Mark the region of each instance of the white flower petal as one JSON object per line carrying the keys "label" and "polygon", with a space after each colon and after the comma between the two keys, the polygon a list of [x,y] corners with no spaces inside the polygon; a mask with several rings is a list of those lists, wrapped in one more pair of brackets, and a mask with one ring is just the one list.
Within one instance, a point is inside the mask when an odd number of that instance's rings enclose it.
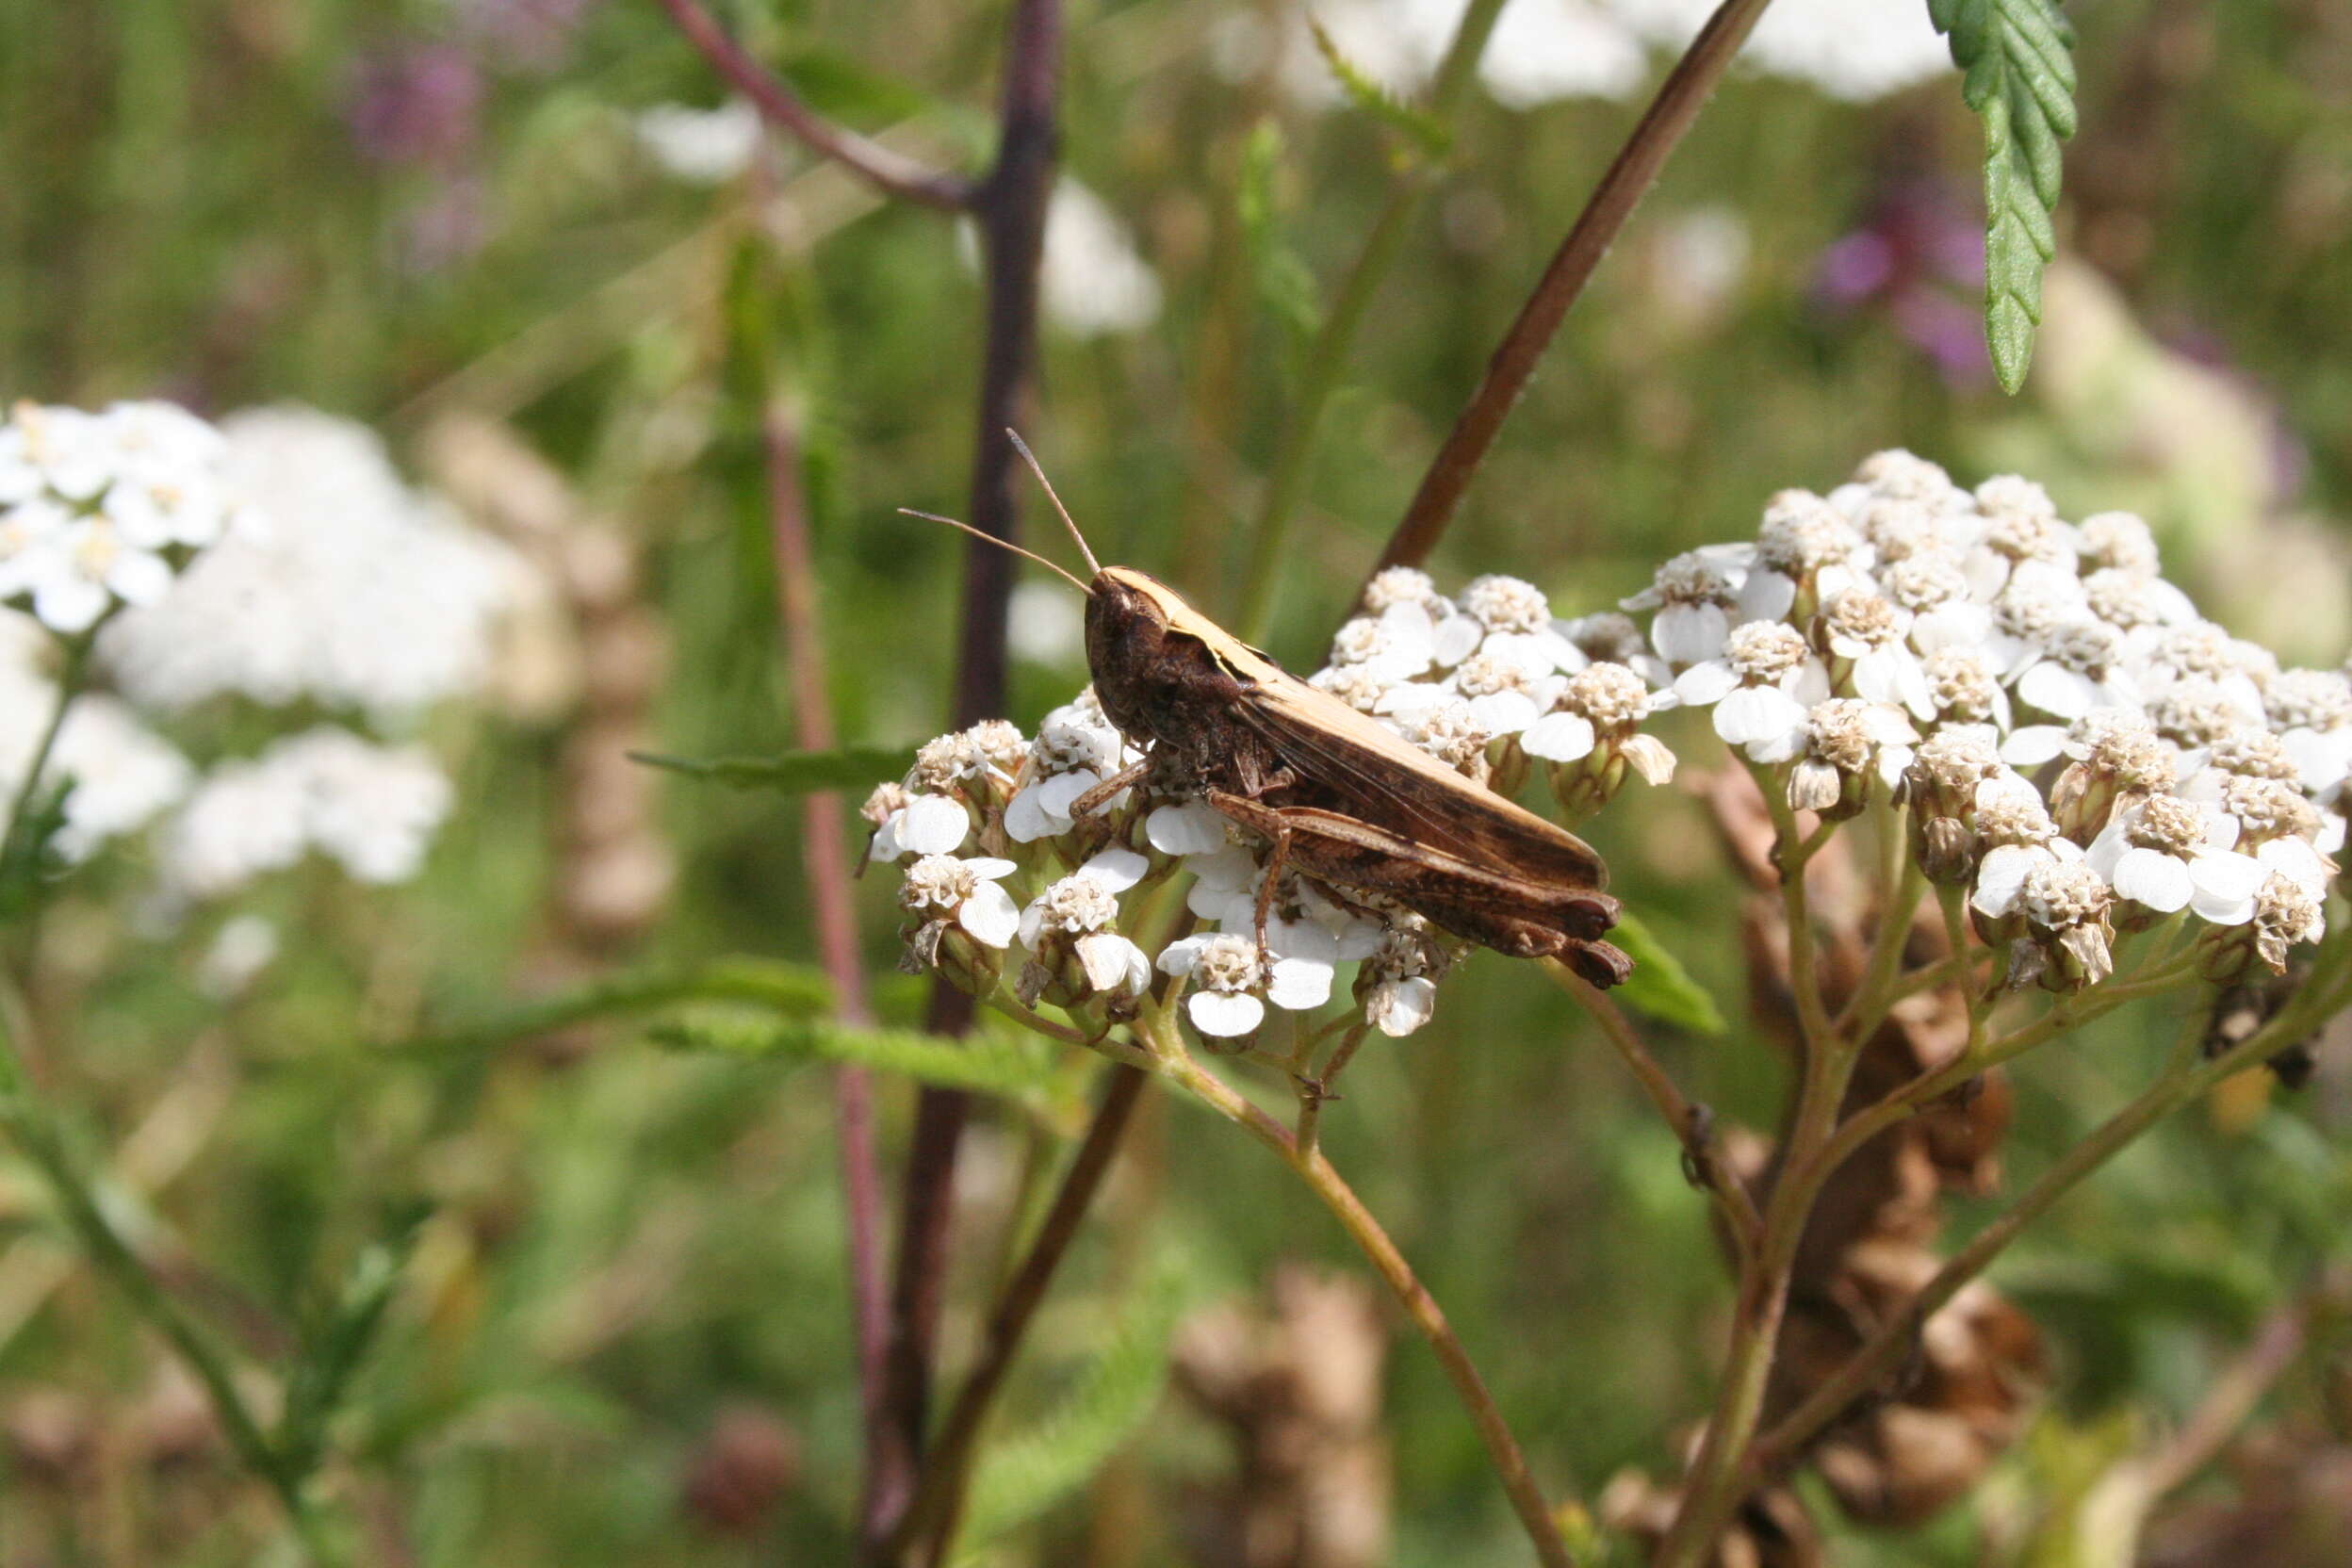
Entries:
{"label": "white flower petal", "polygon": [[1367,1002],[1367,1019],[1384,1035],[1394,1038],[1408,1036],[1428,1022],[1433,1014],[1436,987],[1428,977],[1413,976],[1376,985]]}
{"label": "white flower petal", "polygon": [[1528,756],[1556,762],[1576,761],[1591,754],[1597,737],[1591,720],[1581,715],[1565,712],[1554,712],[1540,719],[1522,735],[1520,743]]}
{"label": "white flower petal", "polygon": [[1436,624],[1432,640],[1432,651],[1435,663],[1449,667],[1460,663],[1478,648],[1485,636],[1485,629],[1474,616],[1452,612]]}
{"label": "white flower petal", "polygon": [[1303,1011],[1321,1006],[1329,1000],[1334,970],[1331,964],[1307,958],[1281,957],[1273,965],[1266,996],[1276,1005],[1294,1011]]}
{"label": "white flower petal", "polygon": [[1163,973],[1172,976],[1184,976],[1191,972],[1202,950],[1211,939],[1207,934],[1200,934],[1170,942],[1162,952],[1157,960],[1157,967]]}
{"label": "white flower petal", "polygon": [[1149,869],[1149,862],[1143,855],[1115,845],[1103,849],[1080,867],[1077,874],[1093,878],[1113,892],[1124,891],[1138,883]]}
{"label": "white flower petal", "polygon": [[1789,737],[1803,732],[1806,714],[1805,707],[1777,686],[1741,688],[1725,696],[1717,707],[1712,720],[1716,733],[1729,744],[1745,744]]}
{"label": "white flower petal", "polygon": [[2035,861],[2037,851],[2026,845],[2000,845],[1989,852],[1981,862],[1970,904],[1988,917],[1998,919],[2009,913],[2017,900],[2028,873]]}
{"label": "white flower petal", "polygon": [[1723,700],[1739,687],[1740,678],[1727,662],[1718,660],[1703,662],[1683,672],[1674,681],[1673,690],[1687,705],[1703,706]]}
{"label": "white flower petal", "polygon": [[2237,925],[2253,918],[2258,892],[2268,872],[2255,858],[2232,852],[2197,857],[2189,867],[2195,889],[2191,906],[2197,917],[2218,925]]}
{"label": "white flower petal", "polygon": [[2180,860],[2152,848],[2136,847],[2126,850],[2116,861],[2112,882],[2117,895],[2138,903],[2154,911],[2169,914],[2186,906],[2196,890],[2189,867]]}
{"label": "white flower petal", "polygon": [[[1786,617],[1793,604],[1797,585],[1793,580],[1776,571],[1758,570],[1747,574],[1737,595],[1740,621],[1777,620]],[[1825,591],[1821,596],[1825,600],[1829,596]]]}
{"label": "white flower petal", "polygon": [[1256,1029],[1264,1020],[1264,1004],[1256,996],[1196,990],[1187,1000],[1187,1011],[1195,1026],[1202,1035],[1217,1037],[1231,1037],[1246,1035]]}
{"label": "white flower petal", "polygon": [[2066,732],[2063,726],[2028,726],[2014,730],[2001,743],[2001,754],[2003,760],[2018,768],[2040,766],[2060,755],[2066,743]]}
{"label": "white flower petal", "polygon": [[1148,986],[1151,966],[1143,951],[1130,939],[1115,933],[1096,932],[1081,937],[1075,945],[1080,963],[1093,990],[1099,993],[1138,994]]}
{"label": "white flower petal", "polygon": [[893,842],[898,851],[922,855],[953,854],[965,841],[970,826],[969,812],[961,803],[948,796],[923,793],[908,797],[906,807],[892,818]]}
{"label": "white flower petal", "polygon": [[1658,655],[1673,665],[1683,666],[1714,659],[1722,655],[1731,622],[1726,612],[1717,604],[1669,604],[1660,610],[1652,622],[1652,644]]}
{"label": "white flower petal", "polygon": [[1019,932],[1021,915],[1008,892],[995,881],[982,883],[957,908],[956,922],[977,940],[995,948],[1005,948]]}

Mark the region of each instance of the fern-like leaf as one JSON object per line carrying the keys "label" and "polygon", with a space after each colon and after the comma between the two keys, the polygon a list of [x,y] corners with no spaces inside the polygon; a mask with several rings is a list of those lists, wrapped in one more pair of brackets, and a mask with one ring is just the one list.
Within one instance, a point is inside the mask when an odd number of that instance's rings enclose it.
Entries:
{"label": "fern-like leaf", "polygon": [[1617,993],[1620,1001],[1663,1022],[1699,1034],[1718,1037],[1726,1032],[1727,1024],[1710,994],[1701,987],[1679,959],[1642,921],[1629,912],[1622,912],[1609,939],[1636,961],[1633,973]]}
{"label": "fern-like leaf", "polygon": [[2060,145],[2077,127],[2072,29],[2053,0],[1927,0],[1932,22],[1947,37],[1952,58],[1964,74],[1963,99],[1983,122],[1985,136],[1986,262],[1985,324],[1988,346],[1999,384],[2011,394],[2022,386],[2041,316],[2043,270],[2056,251],[2051,214],[2060,194],[2062,166]]}
{"label": "fern-like leaf", "polygon": [[788,794],[840,789],[864,790],[884,779],[897,780],[911,767],[915,752],[910,747],[852,746],[823,752],[792,752],[767,758],[691,759],[645,752],[629,753],[633,761],[694,777],[743,789],[763,789]]}
{"label": "fern-like leaf", "polygon": [[1451,144],[1447,128],[1433,116],[1403,101],[1344,53],[1320,22],[1310,16],[1309,25],[1315,45],[1348,100],[1363,113],[1398,134],[1425,157],[1433,160],[1443,157]]}
{"label": "fern-like leaf", "polygon": [[653,1041],[673,1049],[763,1059],[816,1059],[857,1065],[937,1086],[972,1091],[1031,1103],[1068,1101],[1061,1052],[1028,1035],[1013,1040],[982,1034],[956,1040],[914,1031],[853,1026],[816,1020],[780,1020],[772,1013],[749,1008],[705,1006],[656,1023],[647,1031]]}
{"label": "fern-like leaf", "polygon": [[991,1445],[975,1469],[963,1540],[969,1552],[1043,1512],[1099,1469],[1154,1409],[1167,1378],[1171,1336],[1188,1298],[1185,1272],[1172,1261],[1165,1261],[1119,1315],[1098,1355],[1082,1372],[1059,1404],[1027,1429]]}

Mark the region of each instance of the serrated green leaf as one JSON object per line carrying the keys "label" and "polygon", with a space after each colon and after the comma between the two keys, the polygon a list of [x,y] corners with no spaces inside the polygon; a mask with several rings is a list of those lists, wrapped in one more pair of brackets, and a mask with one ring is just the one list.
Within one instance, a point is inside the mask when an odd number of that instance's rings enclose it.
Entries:
{"label": "serrated green leaf", "polygon": [[1102,1348],[1057,1406],[1027,1429],[991,1445],[974,1472],[964,1536],[968,1553],[1038,1515],[1094,1474],[1155,1408],[1167,1379],[1171,1335],[1189,1297],[1185,1271],[1171,1261],[1163,1262],[1119,1315]]}
{"label": "serrated green leaf", "polygon": [[782,1021],[763,1012],[742,1008],[703,1007],[651,1026],[647,1036],[666,1048],[760,1059],[820,1059],[861,1066],[937,1086],[972,1091],[1015,1100],[1035,1100],[1056,1084],[1059,1054],[1033,1036],[1011,1041],[982,1035],[957,1039],[913,1031],[858,1027],[816,1020]]}
{"label": "serrated green leaf", "polygon": [[1637,916],[1625,911],[1609,933],[1609,939],[1635,960],[1633,973],[1614,993],[1624,1004],[1660,1021],[1701,1035],[1721,1036],[1728,1026],[1709,993],[1695,981],[1681,962]]}
{"label": "serrated green leaf", "polygon": [[419,1213],[396,1228],[390,1238],[363,1251],[347,1277],[334,1307],[308,1343],[288,1380],[276,1444],[282,1461],[296,1478],[310,1475],[324,1451],[328,1425],[340,1410],[351,1381],[372,1346],[416,1240]]}
{"label": "serrated green leaf", "polygon": [[1255,295],[1281,326],[1294,350],[1301,349],[1319,333],[1324,310],[1312,270],[1288,243],[1281,225],[1275,184],[1283,150],[1281,130],[1271,119],[1255,125],[1245,143],[1236,200]]}
{"label": "serrated green leaf", "polygon": [[498,1012],[489,1017],[391,1047],[402,1054],[465,1054],[582,1022],[638,1014],[686,1002],[727,1001],[753,1004],[776,1017],[812,1016],[831,1010],[834,991],[825,974],[811,967],[767,959],[733,958],[690,968],[632,972]]}
{"label": "serrated green leaf", "polygon": [[1450,136],[1444,124],[1429,114],[1406,103],[1345,55],[1321,23],[1310,15],[1308,24],[1315,45],[1348,100],[1364,113],[1400,135],[1425,157],[1433,160],[1444,156],[1450,146]]}
{"label": "serrated green leaf", "polygon": [[791,795],[826,790],[865,790],[879,782],[901,778],[913,764],[914,747],[850,746],[821,752],[792,752],[766,758],[727,758],[700,760],[644,752],[628,754],[637,762],[740,789],[765,789]]}
{"label": "serrated green leaf", "polygon": [[1963,99],[1984,122],[1986,218],[1986,338],[1997,379],[2005,392],[2019,391],[2029,368],[2041,311],[2041,274],[2056,249],[2051,214],[2060,194],[2063,171],[2061,145],[2077,128],[2072,28],[2053,0],[1926,0],[1931,21],[1947,38],[1952,58],[1963,73]]}

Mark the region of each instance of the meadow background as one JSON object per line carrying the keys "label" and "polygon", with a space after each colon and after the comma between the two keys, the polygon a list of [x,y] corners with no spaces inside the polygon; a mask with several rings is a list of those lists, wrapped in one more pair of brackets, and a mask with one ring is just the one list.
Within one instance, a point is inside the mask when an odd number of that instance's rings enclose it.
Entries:
{"label": "meadow background", "polygon": [[[316,859],[166,924],[142,916],[150,853],[130,840],[88,865],[8,961],[27,1002],[38,1062],[164,1275],[263,1366],[294,1355],[370,1250],[400,1238],[391,1308],[335,1425],[335,1481],[371,1563],[847,1561],[858,1444],[829,1102],[817,1070],[665,1052],[627,1023],[475,1047],[449,1031],[556,986],[726,954],[812,960],[797,807],[623,764],[623,750],[749,756],[792,746],[759,423],[775,395],[803,440],[835,719],[848,740],[912,744],[945,725],[962,544],[894,508],[963,508],[981,322],[976,270],[952,219],[892,206],[777,141],[751,155],[710,74],[648,0],[0,2],[0,393],[61,404],[165,396],[208,415],[294,402],[366,423],[410,482],[442,490],[536,571],[476,688],[397,725],[443,760],[455,802],[414,880],[369,888]],[[1980,134],[1948,72],[1867,97],[1774,69],[1734,75],[1576,308],[1434,564],[1443,587],[1482,571],[1529,578],[1564,615],[1609,607],[1674,551],[1746,533],[1773,490],[1833,485],[1870,451],[1903,445],[1971,482],[2014,469],[2046,482],[2066,514],[2138,509],[2207,612],[2301,662],[2338,662],[2352,629],[2352,20],[2328,1],[2082,0],[2080,106],[2039,360],[2021,397],[1996,390],[1977,335]],[[1031,439],[1102,557],[1156,571],[1226,615],[1244,596],[1254,507],[1315,321],[1394,178],[1396,139],[1266,45],[1286,36],[1287,0],[1094,0],[1070,18],[1063,170],[1101,203],[1064,245]],[[1480,957],[1421,1035],[1367,1047],[1323,1135],[1453,1315],[1553,1490],[1591,1502],[1624,1465],[1664,1471],[1710,1391],[1724,1290],[1704,1208],[1625,1076],[1536,975]],[[1993,1274],[2048,1335],[2052,1391],[1977,1499],[1907,1533],[1836,1529],[1838,1563],[2070,1563],[2068,1525],[2091,1479],[2185,1410],[2274,1310],[2349,1263],[2344,1053],[2323,1053],[2316,1081],[2291,1094],[2249,1082],[2151,1137],[2062,1207]],[[1310,668],[1523,293],[1616,148],[1667,57],[1644,52],[1616,92],[1533,101],[1525,87],[1474,90],[1324,422],[1268,648]],[[187,1380],[62,1241],[37,1185],[0,1165],[0,1564],[248,1562],[277,1532],[265,1493],[237,1476]],[[1008,1424],[1064,1409],[1120,1336],[1264,1293],[1284,1264],[1361,1271],[1343,1236],[1258,1151],[1190,1108],[1154,1102],[1031,1344]],[[987,155],[1003,7],[936,0],[758,0],[725,14],[822,109],[967,168]],[[1720,1001],[1729,1031],[1664,1033],[1669,1062],[1728,1121],[1770,1125],[1784,1065],[1744,1032],[1736,908],[1701,806],[1680,790],[1634,790],[1591,827],[1627,899]],[[1000,1563],[1175,1563],[1234,1463],[1226,1428],[1172,1386],[977,1554]],[[1380,1389],[1399,1564],[1511,1563],[1522,1552],[1471,1429],[1421,1345],[1398,1333]],[[2247,1456],[2180,1506],[2298,1497],[2347,1463],[2352,1363],[2317,1354],[2257,1415]],[[2019,1075],[2012,1187],[2140,1082],[2170,1029],[2133,1011]],[[958,1358],[1030,1168],[1072,1125],[989,1110],[967,1148],[949,1361]],[[1011,717],[1030,727],[1086,679],[1071,595],[1037,573],[1018,601]],[[884,877],[858,889],[884,1017],[919,1019],[922,988],[891,973],[897,914]],[[251,751],[263,721],[224,698],[177,715],[173,742],[199,762]],[[276,935],[265,966],[223,975],[222,929],[259,916]],[[900,1147],[911,1090],[883,1086],[885,1152]]]}

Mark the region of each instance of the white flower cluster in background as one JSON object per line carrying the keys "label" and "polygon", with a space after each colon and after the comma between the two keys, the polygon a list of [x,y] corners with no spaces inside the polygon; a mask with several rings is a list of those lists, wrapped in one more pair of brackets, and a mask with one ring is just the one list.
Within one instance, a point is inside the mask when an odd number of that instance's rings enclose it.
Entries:
{"label": "white flower cluster in background", "polygon": [[[875,790],[864,811],[875,829],[871,857],[906,868],[901,897],[910,959],[982,992],[1007,979],[1026,1005],[1043,1000],[1113,1020],[1131,1012],[1156,974],[1184,988],[1184,1016],[1204,1037],[1250,1037],[1278,1011],[1302,1017],[1331,1003],[1343,965],[1354,965],[1350,1010],[1322,1027],[1362,1026],[1407,1036],[1430,1019],[1438,982],[1464,945],[1406,910],[1287,875],[1267,901],[1264,953],[1257,946],[1267,845],[1198,799],[1155,794],[1141,784],[1100,800],[1101,788],[1141,759],[1105,718],[1090,689],[1046,718],[1033,740],[1000,720],[926,743],[907,778]],[[1483,577],[1448,600],[1424,573],[1398,569],[1375,580],[1361,615],[1345,626],[1314,682],[1471,777],[1511,792],[1539,766],[1571,815],[1590,814],[1634,775],[1657,783],[1673,776],[1673,754],[1637,726],[1674,695],[1658,688],[1668,677],[1625,615],[1557,621],[1540,591],[1515,578]],[[1150,890],[1178,874],[1188,879],[1184,906],[1199,927],[1145,952],[1121,922]]]}
{"label": "white flower cluster in background", "polygon": [[2161,576],[2157,546],[2144,521],[2117,512],[2067,522],[2037,483],[2006,475],[1963,490],[1936,464],[1888,450],[1826,496],[1793,489],[1772,498],[1755,540],[1678,555],[1625,608],[1654,612],[1647,640],[1685,707],[1710,709],[1713,727],[1794,808],[1838,820],[1886,803],[1906,804],[1912,850],[1929,879],[1965,889],[1980,936],[2010,946],[2012,980],[2064,989],[2097,983],[2113,972],[2115,939],[2185,912],[2203,926],[2201,971],[2220,982],[2285,966],[2290,948],[2323,934],[2325,898],[2345,834],[2346,776],[2352,772],[2352,680],[2343,669],[2285,669],[2268,650],[2200,617],[2187,596]]}
{"label": "white flower cluster in background", "polygon": [[206,776],[169,824],[159,846],[163,892],[173,903],[205,902],[231,894],[263,874],[291,867],[314,850],[330,858],[359,882],[392,884],[414,877],[452,801],[452,788],[435,761],[419,748],[382,746],[337,727],[322,726],[277,743],[256,758],[224,763]]}
{"label": "white flower cluster in background", "polygon": [[[1716,8],[1716,0],[1515,0],[1503,10],[1478,65],[1480,81],[1498,102],[1520,110],[1572,97],[1627,98],[1654,78],[1654,52],[1684,49]],[[1877,98],[1952,69],[1948,46],[1930,23],[1925,5],[1884,0],[1774,0],[1741,52],[1742,67],[1807,83],[1833,96],[1855,102]],[[1467,0],[1322,0],[1297,8],[1281,44],[1281,77],[1291,94],[1307,103],[1335,104],[1342,96],[1306,27],[1308,14],[1324,26],[1344,58],[1396,91],[1413,93],[1432,77],[1462,17]],[[1237,17],[1217,38],[1219,65],[1229,75],[1249,75],[1267,44],[1255,17]]]}
{"label": "white flower cluster in background", "polygon": [[168,402],[122,402],[97,413],[19,402],[0,428],[0,601],[25,608],[53,631],[78,636],[124,605],[148,605],[164,596],[191,554],[221,538],[232,515],[223,439],[212,426]]}
{"label": "white flower cluster in background", "polygon": [[675,103],[653,106],[636,113],[630,124],[638,146],[667,174],[693,185],[720,185],[747,169],[764,133],[758,110],[747,99],[730,98],[717,107],[709,109]]}
{"label": "white flower cluster in background", "polygon": [[375,433],[358,423],[305,409],[276,408],[235,414],[223,422],[222,477],[260,513],[261,522],[206,550],[168,595],[110,623],[101,640],[100,655],[123,694],[141,706],[171,712],[230,693],[275,707],[302,700],[396,722],[434,703],[476,692],[490,670],[498,618],[517,600],[524,567],[512,549],[467,526],[444,499],[404,484]]}
{"label": "white flower cluster in background", "polygon": [[[1159,276],[1140,253],[1132,229],[1097,193],[1068,174],[1057,180],[1049,201],[1039,281],[1041,310],[1055,329],[1079,339],[1140,332],[1158,318],[1164,302]],[[969,220],[958,224],[957,246],[964,266],[976,271],[979,262],[978,239]]]}
{"label": "white flower cluster in background", "polygon": [[[525,586],[520,557],[464,524],[445,502],[402,484],[377,438],[361,425],[300,409],[234,415],[220,429],[170,404],[140,402],[93,413],[21,405],[0,429],[0,588],[24,612],[0,609],[0,786],[14,799],[58,709],[57,678],[96,628],[95,655],[56,736],[43,778],[69,787],[55,847],[67,861],[84,860],[108,841],[154,827],[161,914],[225,896],[317,851],[363,883],[388,884],[414,876],[452,800],[449,779],[421,747],[380,745],[358,727],[411,722],[432,705],[476,692],[491,672],[498,622]],[[193,730],[190,710],[221,696],[348,714],[350,726],[305,717],[306,731],[202,772],[151,723]]]}

